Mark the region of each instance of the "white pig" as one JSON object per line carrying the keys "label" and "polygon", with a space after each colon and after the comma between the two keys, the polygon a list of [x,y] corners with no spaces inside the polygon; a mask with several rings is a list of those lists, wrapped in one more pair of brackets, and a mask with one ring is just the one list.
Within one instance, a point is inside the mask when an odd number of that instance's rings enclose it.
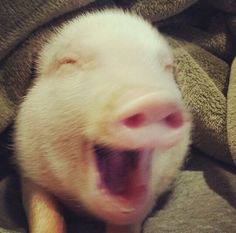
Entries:
{"label": "white pig", "polygon": [[159,195],[165,191],[176,176],[187,152],[190,139],[191,120],[184,105],[173,74],[173,58],[167,42],[153,26],[136,14],[113,9],[93,12],[79,16],[62,26],[41,50],[37,65],[38,75],[20,107],[15,126],[15,143],[16,159],[22,179],[24,203],[28,218],[30,231],[34,233],[62,233],[66,231],[64,221],[57,207],[57,200],[64,202],[79,214],[84,211],[104,221],[107,233],[140,233],[142,222],[152,208]]}

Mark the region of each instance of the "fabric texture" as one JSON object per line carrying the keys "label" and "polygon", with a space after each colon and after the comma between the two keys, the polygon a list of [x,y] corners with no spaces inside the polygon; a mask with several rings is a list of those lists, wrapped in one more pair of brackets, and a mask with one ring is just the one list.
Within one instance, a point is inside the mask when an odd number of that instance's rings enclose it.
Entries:
{"label": "fabric texture", "polygon": [[[20,187],[14,165],[11,160],[11,131],[9,127],[13,122],[19,103],[32,83],[35,73],[35,60],[40,49],[60,24],[83,12],[99,8],[118,6],[138,13],[158,27],[168,40],[174,52],[176,67],[176,77],[184,99],[193,116],[193,144],[189,159],[172,192],[162,198],[150,217],[144,222],[144,233],[155,233],[196,233],[200,232],[207,233],[229,233],[236,232],[236,96],[236,5],[234,0],[179,0],[175,1],[165,0],[60,0],[53,1],[35,0],[10,1],[1,0],[0,5],[0,147],[0,233],[22,233],[27,232],[27,224],[21,201]],[[93,220],[79,219],[69,212],[67,219],[70,232],[75,232],[79,228],[82,233],[105,232],[102,224]]]}

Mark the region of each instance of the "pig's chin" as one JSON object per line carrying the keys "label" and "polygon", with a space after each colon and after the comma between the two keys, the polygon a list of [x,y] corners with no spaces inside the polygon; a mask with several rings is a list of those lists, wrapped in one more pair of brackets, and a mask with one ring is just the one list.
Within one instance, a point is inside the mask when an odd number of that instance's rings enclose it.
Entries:
{"label": "pig's chin", "polygon": [[133,222],[140,218],[145,213],[150,197],[149,178],[150,172],[151,150],[147,149],[127,151],[129,150],[114,149],[104,146],[96,145],[93,149],[93,160],[96,177],[96,180],[94,184],[95,190],[93,197],[93,204],[96,205],[96,215],[109,222],[116,224],[128,224]]}

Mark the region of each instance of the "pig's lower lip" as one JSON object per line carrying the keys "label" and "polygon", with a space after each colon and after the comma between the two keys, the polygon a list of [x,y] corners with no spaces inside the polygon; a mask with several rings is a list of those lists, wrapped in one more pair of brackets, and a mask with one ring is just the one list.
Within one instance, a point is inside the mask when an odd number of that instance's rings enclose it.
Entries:
{"label": "pig's lower lip", "polygon": [[148,181],[149,177],[150,157],[151,150],[132,150],[132,151],[112,149],[107,147],[95,145],[94,148],[94,152],[98,176],[97,179],[97,189],[100,193],[99,204],[101,204],[100,210],[101,214],[104,210],[105,219],[112,222],[125,223],[132,222],[141,215],[147,205],[149,194],[149,185]]}

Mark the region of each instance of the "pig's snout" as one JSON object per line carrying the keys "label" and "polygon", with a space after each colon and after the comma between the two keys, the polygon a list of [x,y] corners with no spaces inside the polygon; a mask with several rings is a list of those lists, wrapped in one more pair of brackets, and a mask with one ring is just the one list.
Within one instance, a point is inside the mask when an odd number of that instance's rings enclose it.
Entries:
{"label": "pig's snout", "polygon": [[123,98],[121,102],[118,104],[114,123],[115,127],[113,127],[115,135],[119,136],[119,142],[131,149],[148,147],[151,148],[169,148],[179,141],[183,135],[186,124],[186,119],[184,110],[179,100],[164,94],[161,96],[155,93],[151,93],[134,98],[128,101]]}

